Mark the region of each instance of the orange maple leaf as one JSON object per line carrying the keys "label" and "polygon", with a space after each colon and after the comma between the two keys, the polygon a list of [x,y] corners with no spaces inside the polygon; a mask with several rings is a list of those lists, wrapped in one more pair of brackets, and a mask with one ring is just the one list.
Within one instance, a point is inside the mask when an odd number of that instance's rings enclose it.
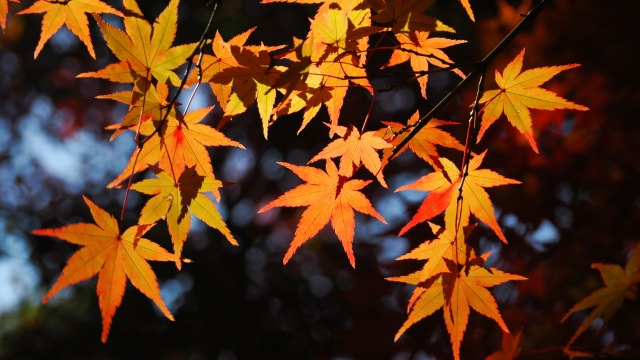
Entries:
{"label": "orange maple leaf", "polygon": [[282,72],[280,67],[272,67],[272,58],[269,53],[274,48],[261,47],[257,49],[231,45],[230,50],[238,66],[227,67],[212,77],[212,83],[230,84],[234,87],[234,91],[230,96],[225,111],[225,117],[242,114],[255,101],[257,105],[259,114],[262,121],[263,134],[266,140],[268,136],[268,128],[276,98],[276,91],[273,91],[273,86]]}
{"label": "orange maple leaf", "polygon": [[108,336],[112,319],[123,298],[127,278],[139,290],[153,301],[168,319],[175,320],[162,299],[155,274],[147,261],[176,261],[176,256],[154,243],[142,237],[154,224],[132,226],[120,235],[118,223],[115,218],[83,196],[84,200],[88,206],[96,224],[80,223],[53,229],[39,229],[32,231],[35,235],[56,237],[71,243],[82,246],[67,262],[59,278],[43,298],[44,304],[64,288],[90,278],[98,273],[97,291],[102,317],[102,342],[106,341]]}
{"label": "orange maple leaf", "polygon": [[[314,96],[314,89],[320,84],[321,76],[315,71],[318,67],[313,64],[312,56],[314,55],[314,50],[318,45],[314,42],[313,34],[309,34],[306,40],[301,40],[294,37],[293,39],[294,47],[277,58],[288,60],[290,62],[282,73],[273,85],[275,88],[284,93],[284,97],[277,106],[273,109],[273,117],[274,121],[280,116],[293,113],[305,108],[302,124],[298,131],[298,135],[313,117],[315,116],[321,104],[320,100],[316,95],[316,101],[310,101]],[[312,69],[317,73],[311,77]],[[310,77],[317,80],[310,81]]]}
{"label": "orange maple leaf", "polygon": [[[455,122],[446,121],[435,119],[431,119],[409,142],[407,147],[403,147],[403,149],[396,154],[396,158],[408,148],[412,150],[416,155],[428,163],[436,170],[441,170],[442,168],[436,146],[438,145],[463,151],[465,147],[448,132],[440,129],[439,126],[458,124]],[[390,157],[395,147],[408,136],[412,127],[419,119],[419,113],[417,110],[409,120],[406,126],[402,124],[394,122],[382,122],[388,127],[383,129],[378,130],[379,136],[388,141],[393,147],[383,150],[382,167],[384,168],[391,159]]]}
{"label": "orange maple leaf", "polygon": [[425,14],[424,11],[432,5],[435,0],[369,0],[372,9],[378,14],[372,16],[372,20],[384,25],[391,24],[392,31],[395,33],[407,32],[412,30],[427,31],[440,31],[455,32],[454,29],[446,25],[439,20]]}
{"label": "orange maple leaf", "polygon": [[475,22],[475,18],[470,4],[470,0],[460,0],[461,3],[470,19]]}
{"label": "orange maple leaf", "polygon": [[183,116],[173,109],[160,131],[156,131],[157,121],[147,121],[140,125],[140,134],[151,137],[146,140],[138,154],[134,151],[125,169],[111,182],[106,186],[115,187],[126,179],[133,173],[137,173],[146,169],[151,165],[159,163],[160,167],[164,169],[171,169],[175,175],[181,173],[185,167],[194,167],[199,174],[210,178],[215,179],[207,147],[216,146],[234,146],[244,149],[243,145],[230,139],[220,132],[208,125],[199,123],[214,107],[210,107],[192,111]]}
{"label": "orange maple leaf", "polygon": [[281,57],[291,61],[287,68],[273,86],[283,90],[285,97],[275,110],[274,118],[304,109],[303,121],[300,132],[324,104],[328,110],[332,125],[337,126],[340,113],[348,88],[355,85],[363,87],[372,93],[373,89],[369,83],[365,65],[368,36],[380,30],[370,25],[370,10],[364,6],[362,1],[340,1],[338,2],[325,2],[319,9],[310,26],[310,30],[305,41],[296,41],[296,50]]}
{"label": "orange maple leaf", "polygon": [[183,64],[193,53],[198,44],[194,43],[172,47],[177,28],[178,6],[179,0],[171,0],[167,7],[158,17],[152,25],[145,19],[135,0],[124,0],[125,11],[126,15],[124,19],[125,32],[105,22],[96,16],[96,20],[109,47],[120,62],[112,64],[99,71],[80,74],[78,77],[94,77],[122,83],[134,83],[139,76],[150,81],[152,77],[163,83],[168,82],[177,87],[180,83],[180,78],[172,71]]}
{"label": "orange maple leaf", "polygon": [[129,111],[125,114],[121,123],[109,125],[106,128],[110,130],[116,130],[111,137],[111,141],[124,132],[124,130],[130,129],[135,126],[137,127],[138,122],[144,122],[148,120],[160,120],[166,112],[169,104],[167,98],[169,91],[167,84],[157,82],[157,86],[149,82],[145,79],[140,79],[134,84],[134,88],[130,91],[123,91],[110,94],[96,96],[99,99],[108,99],[117,101],[125,104],[129,106]]}
{"label": "orange maple leaf", "polygon": [[373,131],[366,132],[361,134],[356,127],[352,125],[351,129],[341,126],[333,126],[329,125],[339,138],[330,143],[319,153],[310,160],[309,163],[324,159],[340,157],[339,174],[348,178],[352,176],[357,168],[362,164],[376,177],[382,186],[387,187],[381,171],[381,162],[380,157],[377,151],[383,149],[393,147],[388,142],[377,136],[377,132]]}
{"label": "orange maple leaf", "polygon": [[[421,31],[411,31],[406,34],[404,33],[395,34],[400,46],[394,50],[389,61],[383,68],[392,66],[409,61],[412,69],[417,72],[425,72],[429,70],[429,64],[444,68],[453,64],[453,62],[441,49],[467,42],[464,40],[457,40],[435,37],[429,37],[431,32]],[[426,98],[427,96],[426,90],[429,76],[425,73],[416,76],[421,89],[422,96]],[[451,70],[461,77],[466,76],[458,69]]]}
{"label": "orange maple leaf", "polygon": [[[7,14],[8,16],[9,9],[9,0],[5,0],[0,0],[0,27],[4,30],[6,26]],[[19,2],[19,0],[10,0],[12,2],[20,3]]]}
{"label": "orange maple leaf", "polygon": [[567,344],[566,349],[568,350],[575,340],[588,329],[589,329],[598,318],[603,317],[605,322],[608,322],[621,306],[626,297],[631,300],[637,300],[638,284],[640,281],[640,243],[638,243],[631,257],[627,263],[624,269],[620,266],[615,264],[606,264],[598,263],[592,264],[592,268],[599,270],[601,276],[605,286],[595,291],[573,306],[565,315],[562,320],[562,323],[570,316],[576,312],[594,307],[596,307],[583,322],[573,335]]}
{"label": "orange maple leaf", "polygon": [[356,84],[372,92],[372,88],[367,79],[366,69],[360,65],[360,60],[355,54],[331,54],[325,59],[316,65],[318,73],[322,75],[322,79],[319,86],[313,90],[314,94],[324,103],[329,113],[332,125],[338,125],[338,121],[340,113],[348,88]]}
{"label": "orange maple leaf", "polygon": [[471,212],[481,221],[490,227],[503,242],[507,242],[494,214],[494,210],[489,197],[484,188],[510,184],[519,184],[519,181],[507,178],[487,169],[478,169],[487,151],[475,156],[469,161],[468,174],[462,186],[462,201],[458,202],[459,189],[463,178],[458,168],[449,160],[445,158],[439,158],[443,166],[443,171],[438,171],[425,175],[413,183],[401,187],[395,191],[411,190],[428,191],[429,193],[414,216],[400,231],[400,236],[416,225],[432,218],[446,210],[445,217],[446,224],[464,226],[469,223],[469,217]]}
{"label": "orange maple leaf", "polygon": [[485,360],[513,360],[517,358],[521,351],[520,344],[521,337],[522,333],[522,328],[514,335],[508,332],[503,332],[501,346],[500,350],[488,356]]}
{"label": "orange maple leaf", "polygon": [[[187,87],[196,84],[199,80],[203,82],[208,82],[222,109],[226,110],[228,102],[232,92],[232,86],[231,81],[224,83],[220,81],[215,82],[211,79],[217,74],[222,72],[226,69],[239,65],[235,58],[231,52],[231,46],[243,47],[248,38],[255,29],[255,27],[237,35],[227,42],[223,40],[221,35],[217,31],[212,43],[213,55],[204,54],[201,61],[201,74],[199,74],[197,69],[191,72],[187,81]],[[193,61],[197,63],[198,57]]]}
{"label": "orange maple leaf", "polygon": [[307,183],[288,191],[259,210],[259,214],[275,207],[290,207],[309,206],[302,214],[291,244],[282,262],[286,264],[301,245],[314,236],[330,221],[335,232],[342,244],[352,266],[355,267],[355,259],[352,248],[355,225],[355,218],[354,209],[358,212],[372,216],[386,224],[385,220],[373,207],[367,198],[360,192],[370,181],[351,179],[339,175],[338,170],[332,160],[326,160],[326,172],[316,168],[307,166],[297,166],[283,162],[279,164],[289,169]]}
{"label": "orange maple leaf", "polygon": [[288,68],[273,86],[284,90],[285,98],[276,109],[274,117],[292,113],[304,108],[304,115],[300,132],[319,110],[322,103],[328,110],[332,125],[338,125],[339,116],[348,88],[355,85],[363,87],[372,93],[373,89],[369,83],[365,67],[368,44],[368,36],[381,30],[371,26],[371,12],[363,0],[344,0],[342,1],[327,1],[322,4],[310,24],[310,30],[305,40],[296,43],[296,51],[282,57],[292,61]]}
{"label": "orange maple leaf", "polygon": [[508,121],[522,133],[529,142],[535,153],[539,152],[534,136],[532,126],[532,121],[529,109],[551,110],[562,109],[571,109],[583,111],[588,110],[587,107],[571,102],[540,86],[562,71],[580,66],[579,64],[534,68],[522,72],[525,50],[523,49],[505,68],[501,75],[496,69],[495,80],[500,89],[486,91],[480,100],[480,103],[487,103],[484,108],[481,125],[478,135],[477,142],[481,139],[487,129],[504,113]]}
{"label": "orange maple leaf", "polygon": [[[91,56],[95,59],[95,54],[91,39],[86,13],[108,13],[117,15],[122,17],[124,14],[99,0],[72,0],[60,1],[38,0],[28,8],[21,11],[17,14],[31,14],[44,13],[40,39],[34,53],[34,58],[36,58],[47,41],[64,25],[85,44]],[[0,14],[6,9],[6,5],[0,5]],[[2,24],[4,28],[4,20]]]}
{"label": "orange maple leaf", "polygon": [[448,271],[445,260],[454,261],[461,263],[469,262],[461,260],[468,260],[476,257],[474,250],[464,242],[468,235],[475,227],[474,225],[459,229],[457,234],[451,229],[447,228],[428,222],[429,225],[436,238],[432,240],[428,240],[424,242],[419,246],[411,251],[397,258],[396,260],[427,260],[423,268],[416,273],[399,277],[393,277],[387,278],[387,280],[407,283],[417,285],[424,283],[439,275]]}
{"label": "orange maple leaf", "polygon": [[154,195],[144,206],[140,214],[139,224],[152,224],[163,218],[166,219],[169,232],[173,243],[176,256],[176,264],[180,267],[182,249],[191,225],[191,213],[211,227],[221,232],[232,245],[238,245],[212,200],[203,193],[210,192],[223,186],[221,182],[198,174],[193,167],[184,168],[182,172],[176,173],[175,177],[153,165],[152,169],[157,178],[143,180],[132,185],[130,189],[149,195]]}
{"label": "orange maple leaf", "polygon": [[467,326],[471,308],[496,322],[504,332],[509,332],[502,318],[495,299],[487,288],[495,286],[513,280],[525,280],[526,278],[518,275],[507,273],[497,269],[481,266],[490,254],[488,253],[479,258],[473,259],[462,267],[454,261],[446,261],[448,272],[441,274],[427,289],[419,287],[415,290],[421,293],[410,309],[407,319],[398,331],[395,337],[395,341],[411,326],[442,308],[446,327],[450,335],[453,353],[456,360],[460,360],[460,346]]}
{"label": "orange maple leaf", "polygon": [[339,49],[340,52],[359,51],[365,51],[368,44],[365,38],[364,42],[360,40],[381,30],[371,26],[371,12],[368,6],[364,6],[364,0],[344,0],[342,1],[327,1],[319,8],[310,25],[310,29],[308,37],[312,37],[315,41],[329,46],[329,51],[334,52]]}

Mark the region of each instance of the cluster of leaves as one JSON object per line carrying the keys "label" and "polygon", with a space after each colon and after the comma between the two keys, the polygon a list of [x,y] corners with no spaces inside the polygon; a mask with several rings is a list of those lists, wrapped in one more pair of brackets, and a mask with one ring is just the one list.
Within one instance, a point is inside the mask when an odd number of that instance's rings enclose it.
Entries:
{"label": "cluster of leaves", "polygon": [[[456,360],[460,358],[460,348],[472,309],[495,321],[506,334],[510,333],[488,287],[526,278],[484,265],[491,253],[477,254],[467,240],[479,221],[489,227],[500,241],[507,243],[486,188],[521,183],[480,166],[488,152],[473,152],[482,136],[502,115],[525,136],[534,151],[538,153],[530,109],[545,110],[570,109],[583,111],[588,109],[540,87],[556,75],[579,65],[550,66],[523,71],[524,49],[501,71],[494,72],[497,89],[484,91],[485,63],[479,64],[482,73],[464,144],[442,128],[458,123],[413,115],[405,124],[396,122],[370,123],[368,114],[360,128],[340,116],[348,89],[360,86],[375,97],[378,90],[369,82],[373,68],[369,61],[373,51],[390,50],[390,55],[382,69],[408,63],[425,98],[430,72],[451,71],[462,78],[467,77],[444,51],[466,41],[439,36],[453,36],[455,29],[424,13],[434,1],[402,0],[265,0],[261,3],[283,2],[317,4],[305,39],[293,39],[291,45],[246,44],[254,28],[225,41],[218,32],[211,40],[174,46],[180,0],[171,0],[165,10],[150,24],[134,0],[124,0],[122,12],[98,0],[37,1],[19,14],[44,13],[41,37],[33,56],[38,56],[46,42],[64,24],[85,44],[90,54],[95,57],[86,15],[90,12],[117,61],[100,70],[77,75],[131,85],[130,90],[99,96],[129,105],[129,110],[120,123],[110,127],[114,138],[128,131],[135,132],[136,147],[126,167],[107,187],[123,187],[149,196],[136,225],[120,234],[117,220],[86,198],[95,222],[34,231],[36,235],[53,236],[84,247],[70,258],[59,279],[43,300],[47,301],[64,287],[99,274],[97,290],[103,319],[102,341],[106,341],[112,318],[121,301],[127,276],[136,288],[152,299],[169,319],[173,318],[160,297],[156,277],[146,260],[173,261],[179,269],[185,260],[181,255],[193,215],[221,233],[232,245],[238,245],[215,205],[223,183],[215,177],[209,151],[216,146],[244,147],[219,131],[228,120],[256,105],[265,139],[271,125],[281,117],[302,111],[301,132],[323,107],[329,116],[327,145],[305,165],[279,163],[306,182],[286,192],[258,211],[263,212],[276,207],[305,207],[284,260],[286,264],[300,247],[330,222],[354,268],[355,210],[386,223],[361,190],[375,181],[385,188],[384,167],[408,148],[433,171],[395,191],[416,190],[429,193],[411,219],[400,231],[400,235],[427,221],[434,236],[398,259],[424,262],[420,271],[388,279],[416,286],[408,305],[408,318],[396,334],[396,339],[414,324],[441,309]],[[619,304],[637,282],[637,261],[630,261],[623,282],[618,275],[624,271],[600,265],[607,289],[606,294],[593,295],[578,304],[569,313],[602,304],[602,297]],[[184,87],[208,83],[224,114],[215,128],[202,122],[213,108],[177,111],[175,98]],[[165,221],[173,244],[173,253],[142,237],[158,221]],[[460,165],[438,153],[438,146],[460,151]],[[515,338],[505,336],[504,353],[516,354],[520,333]],[[596,317],[610,313],[598,307],[569,343],[586,330]],[[123,18],[123,30],[106,22],[98,15],[107,13]],[[133,184],[134,175],[149,170],[154,176]],[[3,27],[7,10],[7,0],[0,0],[0,18]],[[468,0],[460,1],[471,21],[475,18]],[[181,77],[174,71],[186,65],[190,72]],[[393,42],[392,48],[379,46],[383,39]],[[324,168],[309,165],[323,160]]]}
{"label": "cluster of leaves", "polygon": [[[130,108],[121,123],[113,126],[114,138],[127,131],[135,131],[137,146],[124,170],[107,187],[116,187],[129,178],[127,188],[151,196],[141,211],[137,227],[130,228],[120,237],[117,221],[87,200],[97,225],[83,224],[57,229],[35,230],[34,234],[58,237],[72,243],[86,246],[69,260],[58,282],[44,299],[46,301],[63,287],[91,277],[99,271],[98,292],[103,320],[102,340],[106,342],[112,318],[124,292],[127,274],[136,288],[152,299],[169,319],[174,319],[160,297],[155,275],[147,264],[141,264],[142,259],[174,261],[179,269],[184,261],[181,254],[190,229],[192,214],[219,232],[233,245],[238,245],[211,198],[219,200],[222,183],[215,177],[208,149],[215,146],[233,146],[244,148],[241,144],[230,139],[214,128],[201,122],[213,107],[180,113],[169,99],[170,86],[179,87],[182,81],[174,71],[192,57],[199,44],[172,45],[177,30],[178,0],[172,0],[152,24],[147,21],[134,0],[124,0],[124,11],[120,12],[98,1],[72,0],[66,2],[39,1],[20,13],[45,12],[41,39],[35,53],[36,57],[43,45],[62,24],[61,20],[86,43],[90,53],[94,55],[88,32],[87,12],[93,14],[106,42],[118,61],[98,71],[81,74],[77,77],[92,77],[131,85],[131,90],[100,96],[127,104]],[[140,236],[160,220],[165,220],[173,245],[173,252],[169,253]],[[106,13],[123,16],[124,31],[104,22],[96,13]],[[133,175],[150,168],[155,176],[132,184]],[[110,239],[110,241],[90,243],[90,237]]]}

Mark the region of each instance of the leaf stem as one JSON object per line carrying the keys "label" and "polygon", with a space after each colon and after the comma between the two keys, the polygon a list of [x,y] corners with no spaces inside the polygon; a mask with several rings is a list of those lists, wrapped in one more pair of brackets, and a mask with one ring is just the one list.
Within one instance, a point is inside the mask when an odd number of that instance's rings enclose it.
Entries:
{"label": "leaf stem", "polygon": [[465,146],[462,160],[460,168],[460,174],[461,180],[458,190],[458,194],[456,206],[455,231],[455,245],[457,249],[457,236],[460,226],[462,214],[463,194],[463,187],[468,176],[469,172],[469,165],[471,150],[477,136],[477,121],[479,109],[479,101],[484,91],[484,82],[486,75],[486,68],[481,74],[478,82],[478,86],[475,99],[470,114],[465,142]]}

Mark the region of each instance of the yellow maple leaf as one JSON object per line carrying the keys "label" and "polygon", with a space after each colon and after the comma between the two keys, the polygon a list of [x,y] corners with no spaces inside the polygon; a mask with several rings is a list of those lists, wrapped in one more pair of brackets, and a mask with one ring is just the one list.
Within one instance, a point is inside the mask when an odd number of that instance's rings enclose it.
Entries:
{"label": "yellow maple leaf", "polygon": [[162,83],[169,82],[176,87],[180,84],[180,78],[172,71],[183,64],[193,53],[197,45],[195,43],[171,47],[177,31],[178,5],[179,0],[172,0],[152,25],[147,21],[134,0],[123,0],[127,14],[124,20],[125,32],[108,24],[96,16],[96,19],[108,46],[120,62],[112,64],[99,71],[80,74],[78,77],[92,77],[106,79],[116,82],[127,83],[135,82],[138,77],[149,80],[153,77]]}
{"label": "yellow maple leaf", "polygon": [[83,197],[96,223],[79,223],[53,229],[37,229],[32,232],[36,235],[57,237],[70,243],[82,246],[67,262],[60,276],[42,300],[44,304],[64,288],[98,275],[97,290],[103,325],[102,341],[106,342],[113,317],[122,300],[128,278],[134,286],[153,301],[167,318],[173,321],[174,319],[161,297],[159,286],[155,274],[147,261],[177,261],[176,256],[158,245],[142,237],[154,224],[132,226],[121,234],[117,220],[112,216],[85,197]]}
{"label": "yellow maple leaf", "polygon": [[529,109],[551,110],[562,109],[573,109],[583,111],[588,110],[587,107],[571,102],[540,86],[562,71],[580,66],[577,64],[572,64],[560,66],[541,67],[522,71],[525,50],[523,49],[505,68],[501,75],[496,69],[495,76],[496,82],[500,89],[486,91],[480,100],[480,103],[487,103],[483,111],[482,121],[477,140],[480,141],[486,130],[504,113],[510,123],[514,126],[525,136],[536,153],[539,152],[533,134],[531,115]]}
{"label": "yellow maple leaf", "polygon": [[79,0],[53,1],[39,0],[34,3],[28,8],[21,11],[17,14],[31,14],[44,13],[40,39],[34,53],[34,58],[36,58],[47,41],[64,25],[85,44],[90,54],[94,59],[96,57],[90,36],[88,20],[86,13],[108,13],[123,16],[123,14],[110,6],[98,0]]}
{"label": "yellow maple leaf", "polygon": [[598,263],[592,264],[592,268],[599,270],[601,276],[605,286],[595,291],[573,306],[565,315],[562,320],[562,323],[570,316],[576,312],[591,308],[595,308],[582,323],[573,335],[566,346],[567,351],[575,340],[588,329],[589,329],[598,318],[602,317],[606,322],[613,316],[622,305],[623,301],[627,298],[633,301],[637,299],[638,282],[640,282],[640,242],[636,247],[632,256],[627,263],[624,269],[620,266],[615,264],[606,264]]}

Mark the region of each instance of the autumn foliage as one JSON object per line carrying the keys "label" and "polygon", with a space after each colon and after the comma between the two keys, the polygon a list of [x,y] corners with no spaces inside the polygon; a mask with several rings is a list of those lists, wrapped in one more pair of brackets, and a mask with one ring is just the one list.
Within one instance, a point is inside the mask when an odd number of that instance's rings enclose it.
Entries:
{"label": "autumn foliage", "polygon": [[[81,247],[68,261],[62,273],[43,301],[49,300],[63,288],[98,275],[97,291],[103,322],[102,340],[106,342],[113,317],[122,300],[127,279],[160,308],[165,317],[174,320],[161,297],[156,277],[148,261],[171,261],[180,269],[189,255],[182,253],[191,229],[192,215],[220,233],[231,245],[239,245],[215,204],[221,200],[219,189],[227,185],[212,166],[210,152],[221,146],[245,148],[222,132],[227,121],[255,106],[260,119],[255,122],[267,140],[273,124],[286,115],[301,113],[300,132],[324,110],[328,115],[326,142],[307,164],[278,163],[304,181],[261,207],[260,213],[279,207],[304,207],[283,262],[287,262],[329,223],[342,245],[349,263],[355,268],[356,212],[386,223],[364,191],[368,185],[389,188],[385,176],[388,165],[408,149],[421,159],[429,173],[392,191],[424,191],[424,201],[399,231],[400,236],[416,228],[429,229],[434,235],[399,259],[421,263],[421,270],[387,279],[415,286],[407,307],[407,318],[396,334],[396,340],[421,319],[440,313],[450,337],[453,357],[457,360],[472,310],[494,321],[504,333],[503,347],[492,358],[510,358],[517,355],[521,332],[513,337],[489,288],[508,282],[527,280],[522,276],[485,265],[491,253],[478,253],[467,239],[477,226],[487,226],[497,241],[509,242],[498,221],[490,195],[504,186],[522,183],[481,164],[491,154],[481,141],[489,127],[507,125],[499,120],[505,119],[522,134],[536,154],[539,150],[533,125],[538,110],[584,111],[589,109],[542,87],[559,73],[579,66],[573,64],[527,69],[524,49],[502,69],[495,69],[495,89],[484,84],[492,58],[469,66],[458,65],[446,54],[451,46],[465,46],[452,27],[425,13],[434,1],[424,0],[261,1],[309,4],[316,10],[306,36],[278,46],[248,43],[256,27],[228,39],[206,32],[200,42],[176,44],[179,0],[171,0],[155,20],[148,20],[134,0],[124,0],[121,10],[100,1],[76,0],[53,2],[38,0],[17,14],[42,14],[42,31],[33,57],[47,50],[45,43],[64,25],[83,42],[92,58],[96,56],[88,28],[89,21],[95,22],[116,61],[101,69],[76,75],[80,78],[96,78],[127,85],[128,90],[98,96],[125,104],[130,108],[118,124],[109,127],[114,138],[126,132],[134,132],[136,146],[124,170],[106,186],[143,194],[145,199],[137,224],[120,233],[118,220],[85,198],[96,223],[80,223],[53,229],[33,230],[35,235],[56,237]],[[378,123],[364,119],[349,119],[341,116],[347,90],[358,87],[375,98],[381,90],[371,82],[374,72],[408,64],[422,96],[426,97],[431,73],[452,72],[460,81],[473,82],[478,74],[480,78],[467,125],[416,112],[406,122],[386,121]],[[616,265],[595,264],[606,286],[574,306],[567,314],[596,307],[568,343],[567,348],[599,317],[609,318],[625,298],[635,299],[638,280],[638,249],[624,269]],[[224,115],[212,126],[211,107],[178,110],[175,95],[190,86],[196,91],[209,91],[199,85],[208,83]],[[165,222],[173,245],[171,253],[143,235],[158,222]],[[370,62],[373,53],[387,50],[389,59],[375,69]],[[459,2],[469,21],[476,21],[469,0]],[[104,13],[122,18],[122,28],[104,20]],[[3,28],[7,14],[7,0],[0,0],[0,17]],[[466,137],[458,140],[451,129],[465,127]],[[381,46],[382,38],[394,46]]]}

